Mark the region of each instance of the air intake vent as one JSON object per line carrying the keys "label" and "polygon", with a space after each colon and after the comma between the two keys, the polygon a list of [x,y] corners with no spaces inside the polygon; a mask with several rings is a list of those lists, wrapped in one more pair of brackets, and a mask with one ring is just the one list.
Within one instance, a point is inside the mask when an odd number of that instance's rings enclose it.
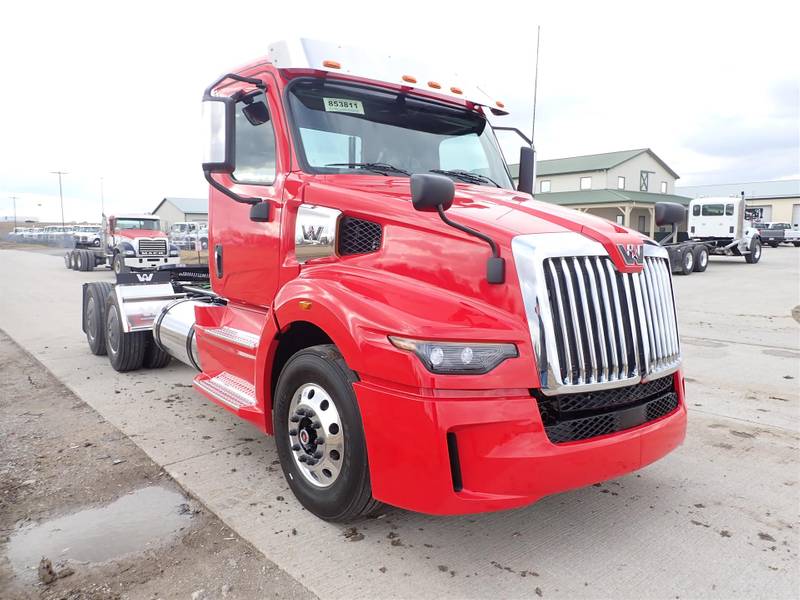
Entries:
{"label": "air intake vent", "polygon": [[376,251],[380,248],[382,239],[382,230],[380,225],[376,223],[360,219],[349,217],[343,217],[340,223],[338,242],[338,253],[341,255],[354,255],[370,253]]}

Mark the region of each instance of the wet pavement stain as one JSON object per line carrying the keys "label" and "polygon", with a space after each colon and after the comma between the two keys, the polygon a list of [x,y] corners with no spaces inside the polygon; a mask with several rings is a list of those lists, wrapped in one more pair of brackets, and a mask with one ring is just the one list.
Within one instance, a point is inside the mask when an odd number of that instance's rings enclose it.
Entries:
{"label": "wet pavement stain", "polygon": [[44,556],[56,563],[71,561],[82,563],[101,563],[157,547],[169,542],[173,536],[185,526],[192,514],[180,510],[186,503],[186,498],[179,493],[162,487],[152,486],[137,490],[101,507],[84,510],[17,530],[9,537],[7,556],[13,568],[23,580],[34,581],[37,575],[36,567]]}

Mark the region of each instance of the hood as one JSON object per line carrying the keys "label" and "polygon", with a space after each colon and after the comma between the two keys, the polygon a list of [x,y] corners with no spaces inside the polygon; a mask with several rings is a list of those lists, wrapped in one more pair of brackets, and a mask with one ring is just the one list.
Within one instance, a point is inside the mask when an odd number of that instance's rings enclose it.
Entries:
{"label": "hood", "polygon": [[163,232],[155,230],[135,229],[122,229],[124,230],[119,230],[114,233],[115,236],[121,237],[133,240],[139,238],[148,238],[155,239],[168,237]]}
{"label": "hood", "polygon": [[[510,259],[511,240],[518,235],[565,232],[575,232],[602,244],[620,272],[639,272],[643,267],[638,264],[630,264],[624,253],[629,245],[641,246],[647,238],[641,234],[602,218],[575,210],[536,200],[528,194],[512,190],[468,184],[457,183],[453,206],[446,212],[449,218],[488,235],[508,251],[503,254]],[[319,204],[327,205],[323,198],[335,196],[336,190],[348,190],[356,193],[349,195],[348,204],[358,210],[362,207],[360,200],[363,194],[363,209],[368,213],[376,212],[389,218],[394,217],[412,226],[440,231],[453,231],[435,213],[417,212],[411,206],[410,180],[405,177],[340,175],[316,176],[307,191],[306,200],[312,203],[319,193]],[[375,202],[381,202],[380,208],[376,209]]]}

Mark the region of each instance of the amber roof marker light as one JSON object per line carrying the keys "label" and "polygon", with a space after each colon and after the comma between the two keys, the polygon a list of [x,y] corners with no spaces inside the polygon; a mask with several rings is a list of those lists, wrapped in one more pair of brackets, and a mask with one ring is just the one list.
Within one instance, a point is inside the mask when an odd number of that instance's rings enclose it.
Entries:
{"label": "amber roof marker light", "polygon": [[331,60],[324,60],[322,64],[323,64],[324,67],[334,69],[341,69],[341,65],[339,62]]}
{"label": "amber roof marker light", "polygon": [[402,78],[403,81],[409,83],[416,84],[418,80],[414,77],[410,75],[403,75]]}
{"label": "amber roof marker light", "polygon": [[441,89],[441,84],[440,84],[437,82],[433,81],[429,81],[428,84],[428,86],[434,89]]}

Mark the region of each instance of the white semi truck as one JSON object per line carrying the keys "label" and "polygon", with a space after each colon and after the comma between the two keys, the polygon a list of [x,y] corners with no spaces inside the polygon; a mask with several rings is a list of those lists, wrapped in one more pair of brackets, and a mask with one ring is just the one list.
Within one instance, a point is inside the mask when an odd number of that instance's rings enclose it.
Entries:
{"label": "white semi truck", "polygon": [[748,264],[759,263],[762,251],[762,244],[758,229],[749,221],[745,220],[745,197],[706,197],[692,200],[689,205],[687,226],[689,239],[681,242],[677,241],[677,224],[684,221],[686,213],[686,207],[675,203],[657,203],[655,211],[656,224],[660,226],[673,225],[672,233],[661,243],[668,251],[673,273],[688,275],[694,272],[703,272],[707,269],[709,255],[732,256],[743,256]]}

